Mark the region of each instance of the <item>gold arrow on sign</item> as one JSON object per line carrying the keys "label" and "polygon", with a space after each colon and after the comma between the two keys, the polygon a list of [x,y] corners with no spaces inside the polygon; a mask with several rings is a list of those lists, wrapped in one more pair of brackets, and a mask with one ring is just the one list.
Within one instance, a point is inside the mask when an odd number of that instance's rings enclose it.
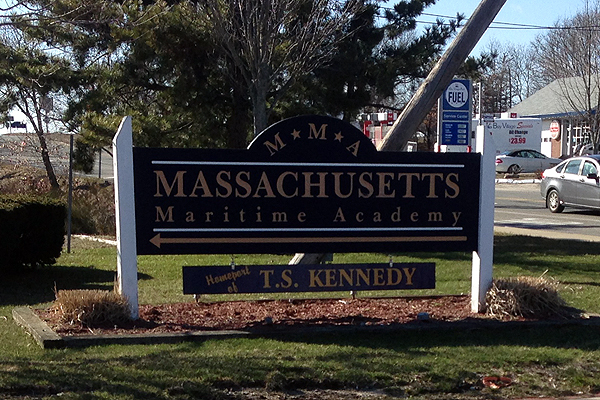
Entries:
{"label": "gold arrow on sign", "polygon": [[436,236],[392,237],[316,237],[250,237],[228,238],[196,238],[192,237],[184,238],[163,238],[159,232],[149,241],[158,248],[163,244],[215,244],[246,243],[250,244],[259,243],[324,243],[347,242],[358,242],[362,243],[377,242],[422,242],[426,241],[433,242],[462,242],[467,241],[467,236]]}

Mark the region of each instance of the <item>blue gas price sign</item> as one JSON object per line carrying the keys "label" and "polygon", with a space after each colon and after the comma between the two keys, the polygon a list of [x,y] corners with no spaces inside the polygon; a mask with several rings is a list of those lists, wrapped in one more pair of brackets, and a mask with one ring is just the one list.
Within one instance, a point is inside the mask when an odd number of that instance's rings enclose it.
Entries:
{"label": "blue gas price sign", "polygon": [[443,145],[470,145],[471,117],[472,89],[470,80],[454,79],[445,91],[440,102],[441,107],[440,114],[440,143]]}

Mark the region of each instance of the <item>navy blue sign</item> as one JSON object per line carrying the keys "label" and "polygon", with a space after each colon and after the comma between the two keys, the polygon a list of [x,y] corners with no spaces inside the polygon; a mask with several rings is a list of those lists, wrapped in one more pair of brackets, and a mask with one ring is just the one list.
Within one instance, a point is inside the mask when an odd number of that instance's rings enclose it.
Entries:
{"label": "navy blue sign", "polygon": [[421,289],[435,289],[435,263],[398,263],[394,264],[327,264],[292,266],[288,265],[244,266],[205,266],[183,267],[184,294],[267,293],[292,292],[349,291]]}
{"label": "navy blue sign", "polygon": [[480,154],[378,152],[367,137],[358,129],[338,119],[319,116],[305,116],[286,120],[272,126],[257,137],[247,150],[134,148],[134,168],[137,244],[138,254],[203,254],[329,252],[471,251],[477,248]]}

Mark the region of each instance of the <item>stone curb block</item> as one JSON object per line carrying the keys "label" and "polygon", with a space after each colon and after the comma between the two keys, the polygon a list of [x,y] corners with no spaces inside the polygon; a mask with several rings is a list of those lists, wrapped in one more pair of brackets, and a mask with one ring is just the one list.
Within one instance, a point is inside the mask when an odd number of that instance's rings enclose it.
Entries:
{"label": "stone curb block", "polygon": [[15,321],[33,336],[34,340],[44,349],[65,347],[62,337],[57,334],[28,307],[18,307],[12,310],[12,314]]}

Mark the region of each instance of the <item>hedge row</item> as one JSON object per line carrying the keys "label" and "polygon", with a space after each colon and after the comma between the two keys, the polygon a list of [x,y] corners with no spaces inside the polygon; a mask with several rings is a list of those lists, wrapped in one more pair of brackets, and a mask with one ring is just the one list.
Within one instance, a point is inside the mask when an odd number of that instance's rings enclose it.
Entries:
{"label": "hedge row", "polygon": [[22,196],[18,197],[10,196],[0,196],[0,271],[5,271],[23,266],[34,267],[40,265],[54,264],[61,253],[65,235],[66,207],[61,201],[48,198]]}

